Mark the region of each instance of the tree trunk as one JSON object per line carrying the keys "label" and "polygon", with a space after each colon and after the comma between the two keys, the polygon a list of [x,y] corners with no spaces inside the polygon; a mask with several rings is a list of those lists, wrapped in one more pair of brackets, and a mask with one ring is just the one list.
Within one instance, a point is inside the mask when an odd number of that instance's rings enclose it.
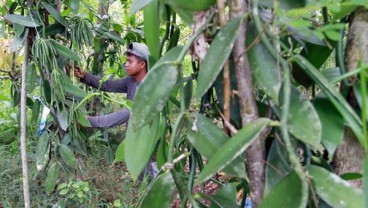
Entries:
{"label": "tree trunk", "polygon": [[27,143],[26,138],[26,98],[27,98],[26,91],[26,71],[28,63],[29,52],[30,46],[29,47],[30,42],[29,37],[25,37],[24,50],[24,54],[22,68],[21,96],[20,103],[20,130],[21,152],[22,165],[23,179],[23,186],[24,200],[25,208],[30,208],[30,195],[29,191],[28,174],[28,170],[27,151],[26,147]]}
{"label": "tree trunk", "polygon": [[[234,61],[236,69],[236,74],[239,94],[242,122],[242,126],[244,126],[258,118],[258,109],[256,103],[252,78],[252,74],[245,49],[246,31],[247,23],[246,19],[240,29],[239,35],[234,45]],[[263,134],[253,142],[246,151],[247,170],[250,182],[250,193],[253,207],[257,207],[263,197],[265,182],[264,184],[265,176],[265,163],[266,159],[265,148],[265,138]],[[231,5],[232,9],[231,13],[233,18],[237,17],[241,17],[246,13],[247,3],[243,0],[234,0]]]}
{"label": "tree trunk", "polygon": [[[360,6],[354,13],[351,17],[350,21],[350,25],[346,49],[345,54],[345,59],[347,71],[351,71],[356,69],[360,60],[363,65],[368,63],[368,10]],[[362,161],[364,157],[364,150],[356,137],[353,133],[350,128],[346,127],[345,130],[343,142],[339,146],[336,151],[334,158],[333,165],[334,170],[338,175],[350,172],[357,172],[362,173]],[[353,104],[356,103],[354,94],[349,93],[348,102],[354,107],[358,106]],[[349,182],[358,188],[362,188],[362,180],[355,180]],[[353,77],[349,79],[350,84],[357,80],[357,77]]]}

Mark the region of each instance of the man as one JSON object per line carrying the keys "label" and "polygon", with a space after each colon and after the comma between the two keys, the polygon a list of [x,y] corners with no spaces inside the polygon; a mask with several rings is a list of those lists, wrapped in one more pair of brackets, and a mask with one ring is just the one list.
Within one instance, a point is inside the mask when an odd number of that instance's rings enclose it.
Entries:
{"label": "man", "polygon": [[[80,79],[80,81],[96,89],[100,87],[100,90],[108,92],[112,92],[127,93],[127,99],[133,100],[137,87],[144,78],[147,73],[147,65],[149,54],[148,47],[144,44],[135,42],[130,44],[125,54],[127,56],[127,60],[125,64],[125,68],[127,72],[128,76],[124,78],[115,80],[108,80],[104,82],[100,85],[101,77],[92,75],[93,74],[88,73],[77,66],[74,70],[74,75]],[[88,119],[92,127],[107,128],[118,125],[120,125],[128,121],[130,116],[130,113],[128,109],[123,109],[123,110],[105,115],[97,116],[87,116]]]}

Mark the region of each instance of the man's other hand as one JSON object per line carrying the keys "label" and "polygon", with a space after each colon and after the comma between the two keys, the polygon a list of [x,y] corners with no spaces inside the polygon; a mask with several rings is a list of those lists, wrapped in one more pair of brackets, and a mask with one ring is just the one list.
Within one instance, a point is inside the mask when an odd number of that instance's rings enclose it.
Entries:
{"label": "man's other hand", "polygon": [[85,79],[86,76],[86,72],[79,66],[75,66],[74,71],[74,76],[80,78]]}

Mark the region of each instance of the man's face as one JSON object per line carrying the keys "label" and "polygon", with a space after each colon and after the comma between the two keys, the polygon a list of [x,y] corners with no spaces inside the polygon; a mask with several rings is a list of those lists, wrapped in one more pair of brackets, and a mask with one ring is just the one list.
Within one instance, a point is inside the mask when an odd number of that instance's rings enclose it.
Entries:
{"label": "man's face", "polygon": [[127,57],[126,63],[125,64],[125,68],[129,76],[134,76],[140,73],[141,73],[146,70],[145,67],[145,63],[144,61],[140,61],[133,55],[128,54]]}

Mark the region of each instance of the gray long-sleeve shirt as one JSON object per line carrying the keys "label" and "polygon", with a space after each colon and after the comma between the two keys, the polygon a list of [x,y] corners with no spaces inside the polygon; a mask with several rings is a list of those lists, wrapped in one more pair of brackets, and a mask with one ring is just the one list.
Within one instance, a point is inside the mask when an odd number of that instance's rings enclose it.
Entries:
{"label": "gray long-sleeve shirt", "polygon": [[[121,79],[111,80],[107,80],[100,85],[101,77],[97,76],[87,73],[85,79],[81,79],[81,83],[82,82],[92,87],[98,89],[100,86],[100,90],[110,92],[127,93],[127,99],[133,100],[136,91],[139,84],[134,77],[130,76]],[[105,115],[99,116],[88,116],[88,119],[92,127],[96,127],[103,128],[107,128],[125,123],[129,120],[130,113],[128,109],[123,109],[123,110]]]}

